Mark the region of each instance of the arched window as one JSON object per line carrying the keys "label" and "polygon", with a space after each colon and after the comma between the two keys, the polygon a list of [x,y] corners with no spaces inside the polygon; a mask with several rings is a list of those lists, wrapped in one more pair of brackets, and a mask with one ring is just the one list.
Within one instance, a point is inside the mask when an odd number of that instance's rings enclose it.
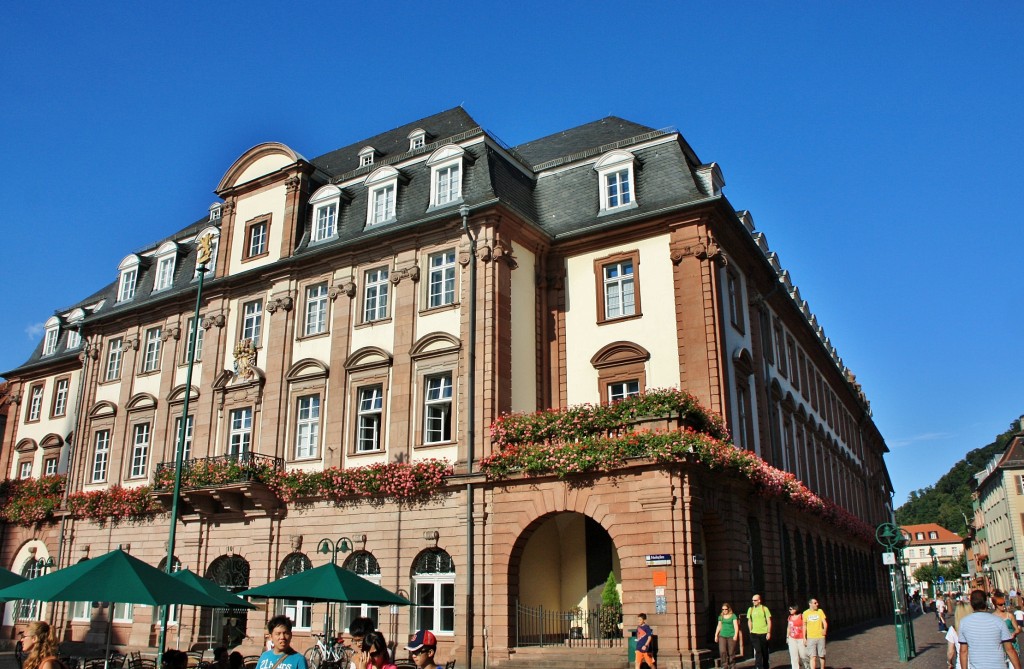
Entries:
{"label": "arched window", "polygon": [[[286,615],[294,621],[296,629],[304,630],[311,628],[312,612],[311,602],[302,600],[290,599],[277,599],[277,613]],[[312,568],[312,564],[309,558],[303,553],[296,552],[290,554],[284,558],[278,571],[278,579],[297,574]]]}
{"label": "arched window", "polygon": [[[377,585],[381,585],[381,572],[379,564],[375,557],[369,551],[356,551],[345,560],[343,567],[348,570]],[[343,625],[356,617],[368,617],[373,620],[375,628],[378,624],[379,618],[378,607],[362,603],[349,603],[345,606]]]}
{"label": "arched window", "polygon": [[[177,624],[179,617],[179,605],[171,605],[168,614],[168,624]],[[180,571],[182,567],[181,561],[175,556],[172,561],[171,573]],[[166,570],[167,559],[165,555],[158,564],[158,568],[161,572]],[[157,612],[158,619],[159,619],[160,614]]]}
{"label": "arched window", "polygon": [[[18,621],[27,621],[38,620],[40,617],[40,602],[36,600],[20,600],[16,609]],[[43,574],[43,570],[42,561],[30,556],[23,566],[20,573],[23,578],[30,580],[35,578]]]}
{"label": "arched window", "polygon": [[412,578],[416,629],[429,629],[437,633],[454,633],[455,595],[455,569],[451,556],[445,551],[438,549],[431,549],[420,554],[414,565]]}

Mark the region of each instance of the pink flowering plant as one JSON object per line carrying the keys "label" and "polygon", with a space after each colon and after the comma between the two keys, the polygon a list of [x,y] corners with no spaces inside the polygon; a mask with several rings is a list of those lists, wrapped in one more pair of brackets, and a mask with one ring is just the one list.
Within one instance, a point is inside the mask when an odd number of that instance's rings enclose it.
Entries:
{"label": "pink flowering plant", "polygon": [[52,520],[55,512],[59,508],[66,482],[66,477],[62,475],[51,475],[38,478],[10,479],[0,482],[0,497],[4,498],[0,506],[0,519],[6,522],[19,525],[28,526]]}
{"label": "pink flowering plant", "polygon": [[[182,489],[201,488],[248,481],[269,482],[278,471],[271,459],[238,458],[207,458],[191,460],[183,463],[182,468],[181,485]],[[174,488],[175,472],[173,467],[159,468],[154,478],[154,489],[159,490],[168,490]]]}
{"label": "pink flowering plant", "polygon": [[429,459],[410,463],[381,463],[360,467],[343,468],[333,467],[318,471],[293,470],[279,473],[267,481],[267,485],[285,502],[317,498],[338,502],[357,498],[382,498],[398,500],[407,500],[427,497],[443,485],[445,477],[452,475],[454,470],[451,464],[442,459]]}
{"label": "pink flowering plant", "polygon": [[109,520],[114,522],[146,520],[163,511],[158,501],[151,495],[152,489],[148,486],[129,488],[116,485],[102,490],[74,492],[68,495],[67,509],[75,518],[92,520],[101,523]]}
{"label": "pink flowering plant", "polygon": [[[481,470],[491,479],[502,479],[518,472],[531,476],[553,475],[564,478],[575,475],[609,471],[625,466],[631,458],[645,458],[666,464],[688,462],[747,480],[762,497],[786,501],[866,541],[872,541],[873,528],[832,501],[817,496],[791,473],[771,466],[751,451],[738,448],[729,442],[722,420],[704,409],[688,393],[658,390],[606,406],[584,405],[560,411],[547,411],[526,415],[503,415],[492,426],[491,433],[498,451],[480,461]],[[630,431],[630,423],[642,417],[663,414],[680,416],[680,428],[657,431],[640,430]],[[597,417],[593,423],[586,423],[589,416]]]}
{"label": "pink flowering plant", "polygon": [[[66,484],[66,475],[52,475],[36,479],[6,480],[0,483],[0,495],[4,499],[0,503],[0,519],[13,524],[28,526],[53,521],[56,513],[60,510]],[[133,520],[143,520],[161,511],[160,506],[150,497],[150,487],[128,488],[114,486],[103,490],[69,493],[65,509],[75,518],[95,520],[99,522]]]}

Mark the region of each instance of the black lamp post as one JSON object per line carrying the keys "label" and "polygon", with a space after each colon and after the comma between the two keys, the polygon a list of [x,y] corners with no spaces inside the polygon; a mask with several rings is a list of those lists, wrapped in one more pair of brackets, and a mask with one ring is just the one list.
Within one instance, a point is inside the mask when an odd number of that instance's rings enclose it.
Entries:
{"label": "black lamp post", "polygon": [[[317,547],[317,552],[323,554],[331,554],[332,564],[336,564],[338,553],[346,553],[353,550],[353,540],[345,535],[334,540],[328,538],[324,538],[319,541]],[[331,623],[334,619],[334,603],[328,603],[325,613],[324,633],[325,637],[325,643],[334,638]]]}

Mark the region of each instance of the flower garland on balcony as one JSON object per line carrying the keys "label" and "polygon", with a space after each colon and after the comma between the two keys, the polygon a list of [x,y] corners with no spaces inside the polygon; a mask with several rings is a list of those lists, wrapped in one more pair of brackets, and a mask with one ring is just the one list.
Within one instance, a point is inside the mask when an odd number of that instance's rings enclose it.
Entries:
{"label": "flower garland on balcony", "polygon": [[360,467],[348,468],[331,467],[321,471],[292,470],[278,473],[265,482],[284,502],[292,502],[303,499],[318,498],[339,502],[347,499],[375,497],[406,500],[426,497],[443,485],[445,477],[452,475],[455,469],[446,460],[428,459],[411,463],[382,463]]}
{"label": "flower garland on balcony", "polygon": [[[752,452],[736,447],[730,443],[721,418],[703,409],[691,394],[672,389],[655,390],[608,405],[582,405],[559,411],[544,411],[533,414],[505,414],[492,424],[491,433],[497,452],[481,460],[481,469],[490,479],[502,479],[518,471],[531,476],[554,475],[560,478],[592,472],[608,471],[625,466],[630,458],[649,458],[661,463],[695,462],[713,471],[726,472],[749,481],[760,496],[786,501],[865,541],[871,541],[874,534],[872,527],[840,506],[813,493],[791,473],[773,467]],[[666,415],[679,416],[684,427],[665,431],[628,430],[641,417]]]}
{"label": "flower garland on balcony", "polygon": [[[66,475],[52,475],[34,479],[3,480],[0,484],[0,497],[4,498],[0,506],[0,519],[13,524],[28,526],[52,521],[60,507],[66,484]],[[147,486],[132,488],[113,486],[106,489],[87,492],[76,492],[68,495],[66,509],[74,518],[94,520],[101,523],[109,520],[113,522],[144,520],[160,512],[162,507],[150,496],[151,489]]]}

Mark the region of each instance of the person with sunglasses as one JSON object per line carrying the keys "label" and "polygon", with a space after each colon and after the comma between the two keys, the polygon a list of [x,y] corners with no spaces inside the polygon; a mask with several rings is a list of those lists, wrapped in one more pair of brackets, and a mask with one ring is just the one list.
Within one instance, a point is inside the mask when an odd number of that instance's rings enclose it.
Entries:
{"label": "person with sunglasses", "polygon": [[732,609],[730,603],[723,603],[715,632],[715,640],[719,646],[720,657],[723,669],[734,669],[737,650],[741,658],[744,652],[738,617]]}
{"label": "person with sunglasses", "polygon": [[418,630],[409,643],[405,648],[410,652],[417,669],[436,669],[437,666],[435,658],[437,641],[435,636],[430,630]]}
{"label": "person with sunglasses", "polygon": [[352,660],[357,669],[398,669],[391,660],[385,637],[380,631],[371,631],[364,636],[361,650],[353,654]]}

